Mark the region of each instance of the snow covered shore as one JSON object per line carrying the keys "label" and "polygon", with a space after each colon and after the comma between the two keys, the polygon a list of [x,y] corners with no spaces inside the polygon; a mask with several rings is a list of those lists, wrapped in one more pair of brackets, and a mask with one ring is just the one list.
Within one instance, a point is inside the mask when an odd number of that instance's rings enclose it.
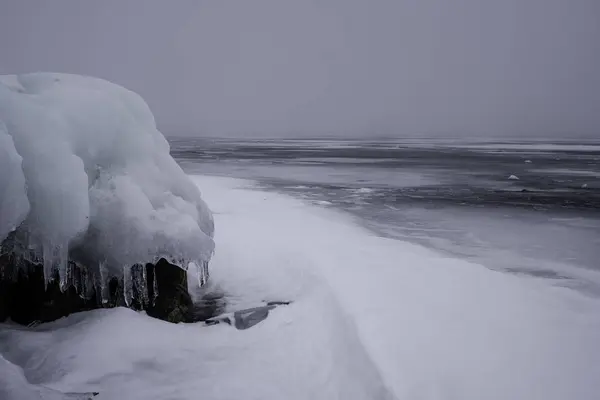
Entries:
{"label": "snow covered shore", "polygon": [[208,399],[390,399],[531,400],[596,399],[600,389],[600,350],[596,344],[600,333],[600,303],[568,289],[549,286],[543,281],[494,272],[463,261],[445,258],[419,246],[377,237],[353,223],[350,217],[277,194],[258,191],[251,182],[194,176],[215,213],[217,246],[210,280],[227,294],[229,311],[256,306],[265,301],[285,299],[294,303],[273,310],[268,319],[242,332],[226,325],[168,324],[122,308],[81,313],[31,330],[0,324],[0,353],[8,360],[22,367],[29,382],[64,392],[101,392],[97,399],[195,399],[199,396]]}

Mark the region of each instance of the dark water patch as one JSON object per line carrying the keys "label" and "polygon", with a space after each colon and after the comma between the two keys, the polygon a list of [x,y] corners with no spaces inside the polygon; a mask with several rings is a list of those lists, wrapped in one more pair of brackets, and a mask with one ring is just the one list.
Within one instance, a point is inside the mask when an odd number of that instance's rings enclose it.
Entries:
{"label": "dark water patch", "polygon": [[565,276],[555,271],[549,270],[532,270],[520,268],[506,268],[505,271],[519,275],[525,275],[540,278],[546,279],[561,280],[569,280],[573,278]]}

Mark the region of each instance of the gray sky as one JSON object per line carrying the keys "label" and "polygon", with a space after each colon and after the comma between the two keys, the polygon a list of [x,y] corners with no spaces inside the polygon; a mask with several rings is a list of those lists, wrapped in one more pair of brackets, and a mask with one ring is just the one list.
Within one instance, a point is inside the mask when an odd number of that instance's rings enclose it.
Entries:
{"label": "gray sky", "polygon": [[172,0],[108,0],[96,1],[0,0],[0,73],[47,71],[80,73],[106,78],[140,93],[150,105],[164,134],[293,136],[334,134],[360,136],[455,135],[483,136],[522,135],[575,137],[584,135],[600,138],[600,0]]}

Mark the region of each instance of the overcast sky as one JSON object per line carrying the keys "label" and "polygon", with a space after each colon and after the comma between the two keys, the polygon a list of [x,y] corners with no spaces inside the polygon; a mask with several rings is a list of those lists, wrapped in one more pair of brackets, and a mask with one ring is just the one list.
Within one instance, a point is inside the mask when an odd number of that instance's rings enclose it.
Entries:
{"label": "overcast sky", "polygon": [[140,93],[150,105],[163,132],[168,135],[342,135],[365,136],[463,135],[476,136],[528,135],[573,137],[582,135],[600,137],[600,0],[172,0],[108,0],[96,1],[0,0],[0,73],[47,71],[79,73],[106,78]]}

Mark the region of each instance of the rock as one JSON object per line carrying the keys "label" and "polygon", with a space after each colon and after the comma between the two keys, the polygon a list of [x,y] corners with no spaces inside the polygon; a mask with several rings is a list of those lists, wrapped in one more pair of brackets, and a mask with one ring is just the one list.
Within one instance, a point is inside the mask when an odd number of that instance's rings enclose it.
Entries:
{"label": "rock", "polygon": [[91,400],[95,397],[99,395],[99,392],[93,392],[81,393],[69,392],[64,394],[65,398],[65,399],[74,400]]}
{"label": "rock", "polygon": [[175,323],[187,321],[191,319],[190,313],[192,313],[193,303],[187,289],[187,273],[182,269],[162,258],[157,262],[155,266],[148,264],[148,275],[155,274],[156,278],[158,294],[153,305],[151,305],[147,311],[148,315],[167,321]]}
{"label": "rock", "polygon": [[[42,265],[33,263],[5,252],[0,257],[0,322],[10,319],[15,322],[24,325],[33,325],[58,319],[73,313],[100,308],[108,308],[126,306],[136,310],[147,310],[148,315],[171,322],[191,321],[192,301],[187,289],[187,275],[185,271],[162,258],[155,264],[132,266],[132,276],[133,286],[131,302],[127,305],[124,294],[123,277],[112,277],[108,280],[106,292],[103,299],[100,293],[101,289],[94,284],[85,267],[70,262],[68,267],[70,279],[65,290],[61,291],[57,274],[46,284],[44,278]],[[146,282],[141,279],[146,271]],[[156,274],[156,294],[154,287]]]}
{"label": "rock", "polygon": [[274,301],[267,303],[267,305],[236,311],[232,313],[224,314],[214,318],[209,319],[205,321],[205,325],[214,325],[222,323],[234,326],[237,330],[243,330],[251,328],[268,317],[269,311],[281,305],[287,305],[291,302],[283,301]]}
{"label": "rock", "polygon": [[25,325],[35,323],[52,321],[73,313],[97,308],[98,304],[94,294],[91,298],[81,297],[73,285],[69,285],[64,292],[59,289],[58,278],[45,285],[43,273],[43,268],[41,264],[34,264],[24,260],[17,261],[9,255],[5,254],[0,257],[0,286],[2,290],[0,296],[0,322],[9,318],[15,322]]}

